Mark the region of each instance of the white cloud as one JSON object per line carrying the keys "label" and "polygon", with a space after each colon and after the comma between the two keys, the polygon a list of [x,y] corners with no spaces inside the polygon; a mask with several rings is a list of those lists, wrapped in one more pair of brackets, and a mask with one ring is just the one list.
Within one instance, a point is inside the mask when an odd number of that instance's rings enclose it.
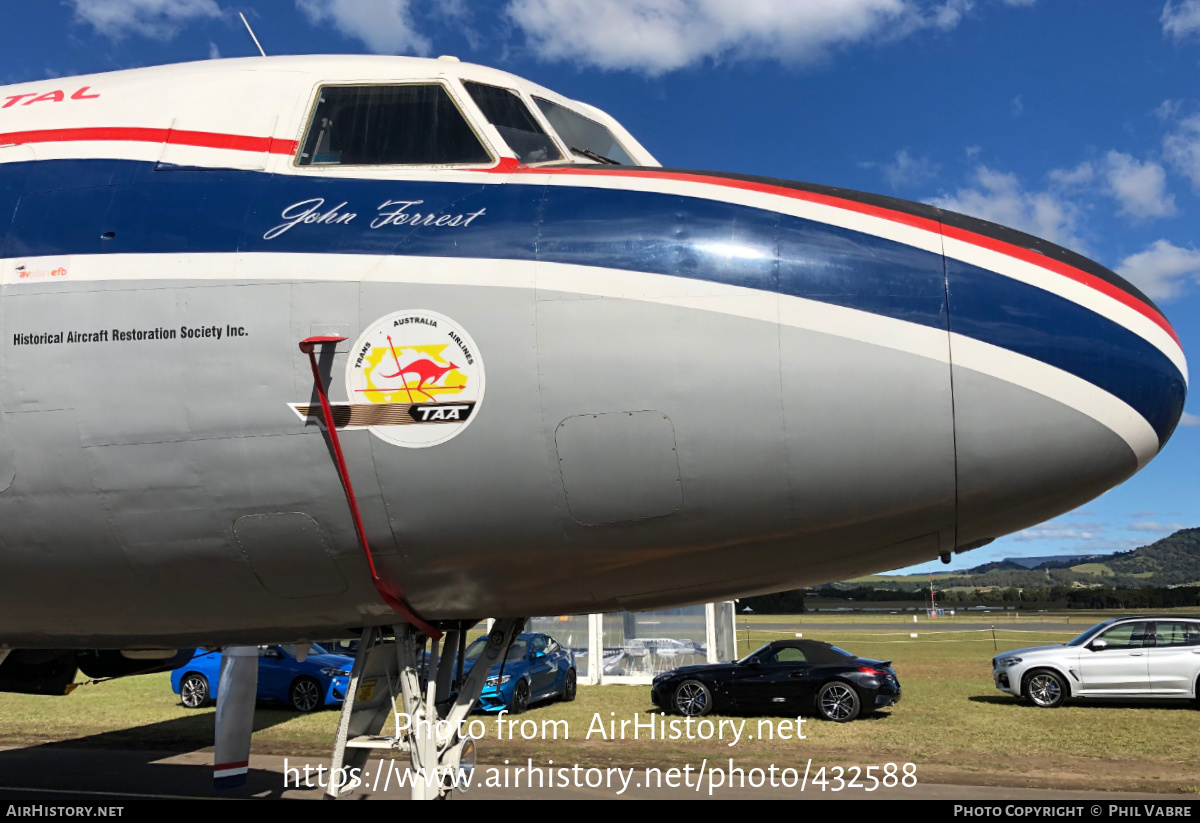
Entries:
{"label": "white cloud", "polygon": [[1185,426],[1200,426],[1200,416],[1184,412],[1181,417],[1178,425]]}
{"label": "white cloud", "polygon": [[1079,209],[1074,203],[1057,193],[1048,191],[1036,192],[1026,190],[1014,174],[1000,172],[979,164],[973,173],[974,185],[959,189],[952,195],[943,196],[930,201],[933,205],[1011,227],[1079,251],[1084,250],[1084,244],[1078,235]]}
{"label": "white cloud", "polygon": [[1200,190],[1200,115],[1194,115],[1179,122],[1174,130],[1164,138],[1164,157],[1176,170],[1190,180],[1194,188]]}
{"label": "white cloud", "polygon": [[[1152,161],[1138,161],[1133,156],[1113,150],[1109,152],[1102,161],[1085,161],[1073,168],[1052,170],[1048,175],[1049,179],[1063,188],[1093,192],[1101,191],[1121,205],[1120,213],[1136,219],[1146,219],[1173,216],[1176,212],[1175,196],[1166,191],[1166,172],[1159,163]],[[1102,185],[1098,187],[1092,186],[1099,179]]]}
{"label": "white cloud", "polygon": [[889,184],[894,189],[921,183],[936,176],[940,169],[939,165],[924,157],[914,158],[905,148],[896,152],[893,161],[886,163],[867,162],[858,164],[862,167],[867,168],[878,167]]}
{"label": "white cloud", "polygon": [[1171,36],[1176,42],[1200,31],[1200,0],[1181,0],[1177,3],[1171,0],[1164,6],[1160,19],[1164,34]]}
{"label": "white cloud", "polygon": [[628,69],[657,75],[712,59],[768,59],[800,64],[822,60],[835,48],[859,42],[897,39],[927,27],[945,30],[955,27],[972,8],[974,0],[947,0],[937,3],[915,0],[723,0],[509,0],[507,15],[524,33],[532,50],[542,59],[571,61],[607,69]]}
{"label": "white cloud", "polygon": [[218,46],[215,42],[210,41],[209,48],[209,59],[220,59],[222,56]]}
{"label": "white cloud", "polygon": [[171,40],[187,24],[195,21],[220,17],[221,11],[215,0],[67,0],[73,8],[75,20],[89,24],[99,33],[114,39],[119,39],[131,33],[159,40]]}
{"label": "white cloud", "polygon": [[1156,522],[1148,521],[1130,524],[1127,528],[1131,531],[1141,532],[1164,533],[1173,532],[1185,527],[1181,524],[1175,523],[1164,524]]}
{"label": "white cloud", "polygon": [[941,6],[933,9],[930,18],[932,25],[943,30],[949,30],[955,28],[961,21],[974,7],[974,0],[948,0]]}
{"label": "white cloud", "polygon": [[329,24],[346,37],[359,40],[372,52],[386,54],[429,54],[431,47],[429,40],[417,31],[411,15],[410,0],[373,0],[367,3],[360,0],[296,0],[296,6],[308,19],[311,24],[318,27]]}
{"label": "white cloud", "polygon": [[1182,106],[1182,101],[1167,99],[1154,109],[1154,113],[1157,118],[1163,121],[1172,121],[1177,117]]}
{"label": "white cloud", "polygon": [[1072,169],[1056,169],[1051,171],[1048,176],[1053,181],[1065,186],[1080,186],[1090,184],[1096,176],[1095,167],[1090,161],[1085,161]]}
{"label": "white cloud", "polygon": [[1125,258],[1117,267],[1117,272],[1134,284],[1153,300],[1167,301],[1179,297],[1185,292],[1189,280],[1200,281],[1200,251],[1176,246],[1166,239],[1159,239],[1142,251]]}
{"label": "white cloud", "polygon": [[1166,175],[1162,166],[1153,161],[1139,162],[1130,155],[1111,150],[1106,157],[1107,193],[1121,204],[1121,213],[1139,219],[1173,216],[1176,212],[1174,195],[1166,193]]}
{"label": "white cloud", "polygon": [[1060,540],[1064,539],[1081,540],[1096,540],[1101,536],[1094,530],[1077,528],[1077,524],[1065,524],[1054,522],[1048,522],[1032,528],[1024,530],[1013,535],[1012,539],[1019,542],[1030,542],[1040,540]]}

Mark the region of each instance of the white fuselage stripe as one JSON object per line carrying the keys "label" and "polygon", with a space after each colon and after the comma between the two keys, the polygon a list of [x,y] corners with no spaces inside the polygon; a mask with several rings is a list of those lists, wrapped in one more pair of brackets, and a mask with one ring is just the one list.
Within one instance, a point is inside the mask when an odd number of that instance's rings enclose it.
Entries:
{"label": "white fuselage stripe", "polygon": [[[1112,430],[1129,444],[1141,466],[1158,451],[1158,439],[1148,421],[1121,400],[1087,381],[1041,361],[975,339],[873,313],[792,296],[702,280],[566,264],[511,260],[413,257],[380,255],[273,253],[233,254],[122,254],[10,259],[0,261],[0,279],[9,295],[19,295],[25,287],[41,292],[40,286],[149,281],[277,282],[298,281],[377,282],[522,289],[647,302],[778,324],[878,346],[949,364],[969,369],[1039,393],[1091,417]],[[67,269],[61,281],[20,281],[14,267],[19,263],[34,271]]]}

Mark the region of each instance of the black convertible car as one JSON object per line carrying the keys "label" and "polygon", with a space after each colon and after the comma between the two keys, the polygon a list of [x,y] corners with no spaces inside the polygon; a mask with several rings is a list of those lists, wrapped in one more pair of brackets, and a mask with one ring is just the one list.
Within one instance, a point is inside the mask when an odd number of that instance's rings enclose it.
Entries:
{"label": "black convertible car", "polygon": [[864,714],[899,702],[901,688],[890,661],[863,659],[830,644],[812,640],[782,640],[772,642],[734,663],[685,666],[654,677],[651,702],[662,709],[696,717],[715,711],[727,712],[816,713],[831,721],[846,722]]}

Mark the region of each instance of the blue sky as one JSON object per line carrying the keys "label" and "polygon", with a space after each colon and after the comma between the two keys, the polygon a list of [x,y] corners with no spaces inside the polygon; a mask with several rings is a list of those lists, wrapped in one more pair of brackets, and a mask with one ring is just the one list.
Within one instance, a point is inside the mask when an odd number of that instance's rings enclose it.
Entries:
{"label": "blue sky", "polygon": [[[448,54],[511,71],[613,113],[664,165],[752,173],[848,187],[926,201],[1003,223],[1070,246],[1123,273],[1160,303],[1190,354],[1200,351],[1200,257],[1195,230],[1200,202],[1200,0],[703,0],[256,0],[66,0],[6,6],[0,83],[256,53],[236,13],[244,11],[269,54],[334,53]],[[1190,413],[1162,454],[1136,477],[1079,510],[960,558],[962,566],[1008,556],[1114,551],[1148,543],[1182,526],[1200,526],[1195,467],[1200,436],[1200,404],[1189,402]]]}

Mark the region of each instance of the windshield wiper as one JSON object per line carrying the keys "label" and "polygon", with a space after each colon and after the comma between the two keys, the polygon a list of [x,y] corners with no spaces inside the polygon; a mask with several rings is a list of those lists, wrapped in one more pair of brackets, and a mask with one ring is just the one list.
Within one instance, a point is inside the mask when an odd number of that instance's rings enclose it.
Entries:
{"label": "windshield wiper", "polygon": [[581,149],[570,145],[569,150],[579,155],[605,164],[623,165],[617,161],[599,154],[589,149]]}

